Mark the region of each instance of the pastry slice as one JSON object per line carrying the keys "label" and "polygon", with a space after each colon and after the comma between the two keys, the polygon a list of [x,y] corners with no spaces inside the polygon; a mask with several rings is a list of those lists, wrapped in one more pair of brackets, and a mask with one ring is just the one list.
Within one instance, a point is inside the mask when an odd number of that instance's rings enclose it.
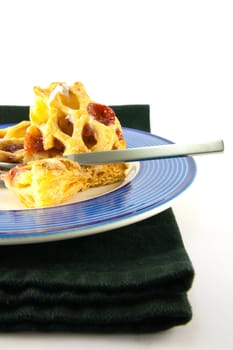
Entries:
{"label": "pastry slice", "polygon": [[81,82],[76,82],[69,87],[66,83],[58,82],[56,83],[51,83],[47,88],[43,89],[38,86],[34,87],[34,93],[35,101],[34,105],[30,107],[30,117],[31,124],[26,133],[24,141],[25,155],[24,161],[28,161],[46,157],[55,155],[59,156],[93,151],[118,149],[127,147],[124,139],[121,125],[113,110],[108,106],[96,103],[91,100]]}
{"label": "pastry slice", "polygon": [[24,139],[27,129],[30,125],[30,121],[23,121],[15,125],[0,129],[0,161],[3,162],[21,162],[24,158]]}
{"label": "pastry slice", "polygon": [[78,163],[66,158],[49,158],[29,162],[25,164],[20,164],[13,168],[5,174],[0,177],[4,180],[6,187],[15,194],[26,207],[31,208],[37,208],[57,205],[63,203],[75,194],[81,191],[87,190],[88,188],[112,183],[121,180],[125,177],[127,167],[124,163],[93,166],[80,166]]}
{"label": "pastry slice", "polygon": [[30,125],[30,121],[22,121],[12,126],[10,126],[6,128],[1,128],[0,131],[0,139],[3,138],[8,139],[12,138],[17,139],[23,139],[25,135],[27,129]]}
{"label": "pastry slice", "polygon": [[51,158],[47,159],[32,161],[25,164],[18,165],[10,170],[7,174],[2,175],[2,178],[5,182],[6,187],[15,194],[26,207],[33,208],[55,205],[62,203],[68,198],[78,192],[87,188],[88,181],[87,177],[78,164],[67,159]]}
{"label": "pastry slice", "polygon": [[11,138],[10,139],[4,138],[5,139],[0,139],[0,162],[7,162],[12,163],[21,162],[24,158],[24,141],[19,139]]}

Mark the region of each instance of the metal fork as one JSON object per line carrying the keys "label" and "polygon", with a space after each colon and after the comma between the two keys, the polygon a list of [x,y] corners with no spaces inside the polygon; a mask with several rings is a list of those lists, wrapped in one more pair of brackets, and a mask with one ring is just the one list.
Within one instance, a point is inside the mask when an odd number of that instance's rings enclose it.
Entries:
{"label": "metal fork", "polygon": [[[149,160],[163,158],[167,158],[191,155],[195,155],[219,152],[222,152],[224,149],[224,144],[223,140],[216,140],[212,141],[199,143],[177,144],[170,144],[155,146],[140,147],[116,150],[109,151],[105,151],[89,152],[71,155],[66,156],[66,157],[78,162],[82,165],[85,164],[100,164],[118,162],[127,162],[134,161]],[[17,163],[12,163],[0,162],[0,169],[5,170],[9,170],[17,165]]]}

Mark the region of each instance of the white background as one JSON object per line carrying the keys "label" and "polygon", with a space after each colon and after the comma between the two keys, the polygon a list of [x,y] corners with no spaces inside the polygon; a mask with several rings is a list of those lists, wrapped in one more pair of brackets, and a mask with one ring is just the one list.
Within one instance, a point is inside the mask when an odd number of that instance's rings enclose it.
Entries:
{"label": "white background", "polygon": [[107,349],[217,349],[229,350],[233,348],[233,280],[232,195],[232,134],[233,52],[233,1],[220,1],[118,0],[81,0],[51,0],[41,1],[9,0],[0,2],[0,104],[30,105],[33,101],[32,90],[34,85],[45,87],[52,81],[83,82],[92,99],[104,104],[150,104],[152,132],[176,142],[196,141],[223,138],[225,142],[225,154],[195,157],[198,168],[197,176],[192,186],[173,206],[186,248],[194,265],[196,276],[189,297],[193,310],[193,320],[187,325],[158,334],[136,336],[52,335],[14,335],[0,334],[0,349],[62,349],[66,348]]}

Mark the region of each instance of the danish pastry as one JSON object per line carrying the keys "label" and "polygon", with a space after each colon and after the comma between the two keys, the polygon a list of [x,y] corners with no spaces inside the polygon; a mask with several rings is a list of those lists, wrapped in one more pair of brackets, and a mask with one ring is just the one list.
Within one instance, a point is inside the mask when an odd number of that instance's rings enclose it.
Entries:
{"label": "danish pastry", "polygon": [[39,207],[55,205],[65,201],[74,194],[92,187],[112,183],[123,179],[126,175],[127,164],[123,163],[118,163],[93,166],[81,166],[77,163],[64,157],[65,156],[78,153],[127,148],[120,122],[112,109],[105,105],[97,103],[91,100],[81,82],[75,82],[71,87],[62,82],[51,83],[47,88],[34,87],[35,103],[30,108],[29,121],[24,121],[14,126],[0,130],[0,160],[10,162],[22,162],[7,173],[1,176],[9,190],[15,193],[27,207]]}

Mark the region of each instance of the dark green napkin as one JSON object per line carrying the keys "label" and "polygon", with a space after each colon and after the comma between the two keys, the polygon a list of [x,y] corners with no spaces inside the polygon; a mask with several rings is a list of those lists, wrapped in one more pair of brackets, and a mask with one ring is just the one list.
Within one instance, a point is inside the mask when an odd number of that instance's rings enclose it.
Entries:
{"label": "dark green napkin", "polygon": [[[191,287],[194,275],[193,267],[184,246],[172,209],[168,209],[160,214],[140,222],[125,227],[95,235],[62,241],[30,245],[10,246],[0,246],[0,331],[5,332],[27,331],[54,332],[133,333],[144,332],[154,332],[185,324],[191,320],[192,312],[187,296],[187,292]],[[148,130],[149,126],[149,106],[144,105],[136,106],[113,106],[123,125]],[[0,111],[0,122],[14,121],[13,113],[18,109],[1,106]],[[24,107],[25,116],[19,119],[27,119],[28,108]]]}

